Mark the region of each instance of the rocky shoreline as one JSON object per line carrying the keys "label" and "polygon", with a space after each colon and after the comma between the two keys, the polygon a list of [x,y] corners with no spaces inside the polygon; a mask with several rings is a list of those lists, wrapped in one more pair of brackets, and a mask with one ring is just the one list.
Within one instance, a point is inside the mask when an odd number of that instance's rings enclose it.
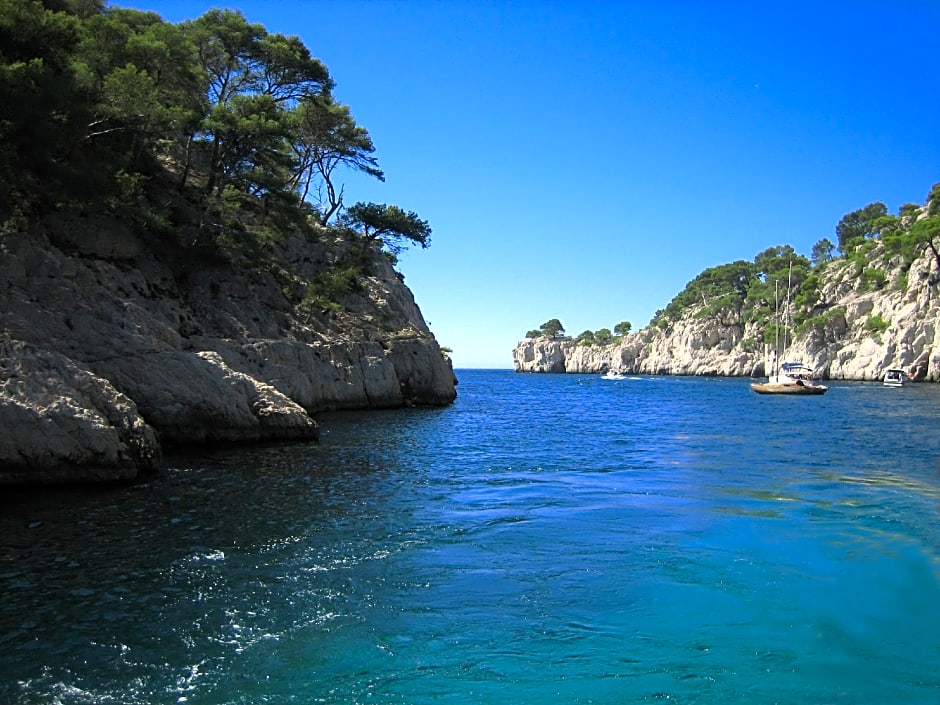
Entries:
{"label": "rocky shoreline", "polygon": [[[856,278],[849,275],[849,264],[834,262],[824,272],[820,295],[826,310],[832,312],[823,326],[813,326],[794,339],[787,356],[811,366],[822,379],[857,380],[879,380],[887,367],[898,367],[910,372],[915,381],[940,382],[940,290],[933,257],[927,252],[905,273],[885,267],[894,274],[879,291],[861,291]],[[647,374],[761,377],[765,375],[765,348],[752,342],[760,339],[760,332],[734,315],[707,315],[701,306],[690,308],[681,319],[665,330],[651,326],[625,336],[615,345],[578,345],[574,339],[540,337],[521,341],[512,352],[516,372],[561,373],[604,373],[610,370]],[[887,322],[885,330],[872,331],[867,323],[874,318]]]}
{"label": "rocky shoreline", "polygon": [[[372,253],[371,271],[361,292],[345,301],[342,312],[325,312],[303,307],[289,277],[278,275],[277,268],[241,268],[224,261],[204,260],[188,265],[170,259],[160,245],[111,222],[92,222],[75,217],[20,232],[0,231],[0,468],[0,485],[125,480],[160,466],[165,445],[190,443],[317,439],[316,413],[326,410],[448,404],[454,401],[456,380],[451,365],[426,324],[411,293],[383,254]],[[334,248],[296,236],[277,245],[277,259],[295,279],[321,271]]]}

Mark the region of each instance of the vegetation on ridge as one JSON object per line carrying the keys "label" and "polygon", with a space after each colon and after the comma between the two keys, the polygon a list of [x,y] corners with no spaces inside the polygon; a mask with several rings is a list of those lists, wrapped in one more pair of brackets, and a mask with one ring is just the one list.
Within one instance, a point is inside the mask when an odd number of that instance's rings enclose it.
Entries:
{"label": "vegetation on ridge", "polygon": [[[596,331],[586,330],[579,334],[575,339],[579,345],[607,345],[618,342],[631,331],[632,325],[628,320],[615,324],[613,334],[609,328],[602,328]],[[543,323],[539,329],[530,330],[526,335],[528,339],[543,337],[555,338],[564,337],[565,331],[560,321],[556,318]]]}
{"label": "vegetation on ridge", "polygon": [[[771,247],[756,255],[753,261],[741,260],[708,268],[694,279],[662,309],[655,313],[649,325],[652,329],[667,330],[685,315],[716,318],[729,324],[755,324],[763,335],[763,342],[773,342],[778,334],[778,311],[786,310],[789,326],[799,334],[811,328],[824,332],[833,320],[845,316],[845,311],[822,300],[822,274],[828,268],[841,265],[846,268],[848,278],[861,291],[881,290],[893,279],[905,282],[914,260],[928,253],[935,266],[925,282],[926,287],[940,285],[940,182],[932,187],[924,207],[909,203],[901,206],[897,215],[890,215],[884,203],[876,202],[846,214],[835,227],[836,244],[824,237],[814,245],[811,259],[799,254],[789,244]],[[608,329],[582,332],[575,340],[582,345],[609,345],[630,332],[630,323],[624,322],[614,328],[615,337]],[[564,330],[558,319],[552,319],[536,330],[528,331],[526,338],[563,336]],[[873,337],[885,331],[890,324],[877,316],[866,320],[865,328]],[[875,255],[886,255],[877,260],[881,265],[892,267],[891,271],[875,265]]]}
{"label": "vegetation on ridge", "polygon": [[[650,325],[665,329],[692,310],[699,316],[714,316],[743,323],[756,323],[764,332],[764,341],[772,341],[776,334],[775,312],[783,309],[788,294],[791,304],[787,312],[791,326],[800,331],[810,326],[824,326],[826,319],[833,315],[828,303],[821,299],[821,273],[840,262],[849,265],[849,276],[860,290],[876,290],[886,287],[890,273],[873,265],[875,252],[897,255],[891,262],[899,275],[905,275],[917,257],[929,252],[940,271],[940,182],[931,189],[924,208],[911,204],[903,205],[896,216],[891,216],[883,203],[873,203],[845,215],[834,228],[838,246],[825,237],[814,245],[812,261],[797,253],[788,245],[773,247],[758,254],[752,262],[739,261],[706,269],[665,307],[654,315]],[[881,332],[886,326],[883,321],[875,321],[866,327],[871,332]],[[928,286],[938,283],[935,272]]]}

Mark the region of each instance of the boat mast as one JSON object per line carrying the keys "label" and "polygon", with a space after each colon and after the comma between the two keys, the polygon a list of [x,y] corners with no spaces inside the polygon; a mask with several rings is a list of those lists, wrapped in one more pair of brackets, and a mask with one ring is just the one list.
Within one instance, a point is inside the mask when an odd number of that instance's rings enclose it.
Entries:
{"label": "boat mast", "polygon": [[779,374],[780,340],[780,327],[779,304],[779,280],[775,279],[775,327],[774,364],[774,377],[776,378]]}
{"label": "boat mast", "polygon": [[789,263],[788,276],[788,281],[785,312],[784,317],[783,346],[783,356],[786,357],[786,353],[789,343],[789,321],[790,301],[792,277],[792,259]]}

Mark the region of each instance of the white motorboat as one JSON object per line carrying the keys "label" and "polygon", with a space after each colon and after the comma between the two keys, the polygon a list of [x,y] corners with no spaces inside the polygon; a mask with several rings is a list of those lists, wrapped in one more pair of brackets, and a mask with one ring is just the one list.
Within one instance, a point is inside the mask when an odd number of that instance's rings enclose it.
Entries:
{"label": "white motorboat", "polygon": [[894,368],[886,369],[883,379],[883,385],[893,387],[903,387],[910,379],[902,369]]}

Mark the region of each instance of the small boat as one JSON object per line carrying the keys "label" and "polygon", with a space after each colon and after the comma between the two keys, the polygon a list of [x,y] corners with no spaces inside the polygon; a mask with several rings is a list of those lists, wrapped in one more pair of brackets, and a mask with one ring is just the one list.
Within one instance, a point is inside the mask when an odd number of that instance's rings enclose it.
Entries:
{"label": "small boat", "polygon": [[602,377],[602,379],[611,380],[622,380],[626,377],[621,373],[614,370],[608,370]]}
{"label": "small boat", "polygon": [[798,362],[783,362],[781,371],[774,375],[770,375],[767,382],[761,383],[754,383],[750,385],[751,389],[760,394],[822,395],[828,391],[828,387],[815,381],[812,370]]}
{"label": "small boat", "polygon": [[883,381],[883,385],[893,387],[903,387],[909,379],[906,374],[902,369],[895,368],[891,368],[885,371]]}

